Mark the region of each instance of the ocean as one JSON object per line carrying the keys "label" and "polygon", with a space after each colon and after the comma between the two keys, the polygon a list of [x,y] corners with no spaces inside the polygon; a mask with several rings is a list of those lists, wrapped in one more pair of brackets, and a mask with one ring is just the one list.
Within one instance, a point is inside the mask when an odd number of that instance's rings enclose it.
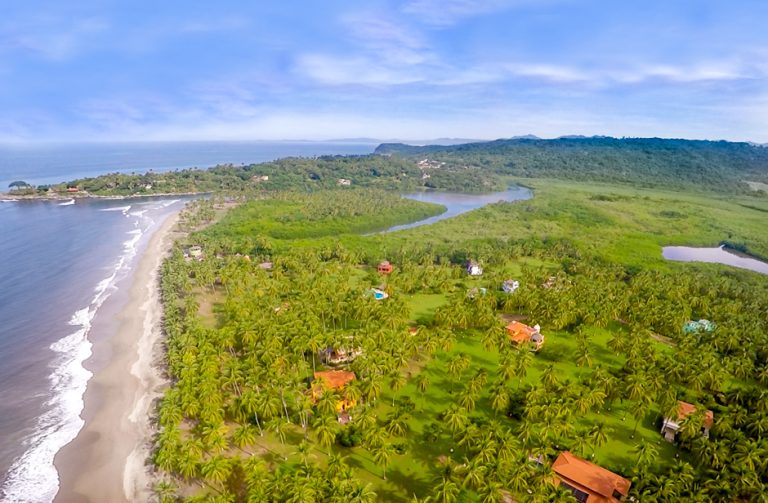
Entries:
{"label": "ocean", "polygon": [[[186,198],[163,198],[116,200],[0,201],[0,500],[18,502],[51,502],[58,489],[58,477],[52,461],[57,451],[76,436],[82,425],[83,393],[91,374],[82,364],[91,356],[91,340],[111,335],[91,330],[91,326],[108,327],[110,323],[93,323],[101,315],[107,317],[118,311],[137,259],[153,233],[168,216],[182,208]],[[215,164],[261,162],[281,157],[370,153],[375,145],[328,143],[205,142],[201,143],[104,144],[84,145],[0,146],[0,180],[23,180],[33,184],[48,183],[109,172],[156,171]]]}

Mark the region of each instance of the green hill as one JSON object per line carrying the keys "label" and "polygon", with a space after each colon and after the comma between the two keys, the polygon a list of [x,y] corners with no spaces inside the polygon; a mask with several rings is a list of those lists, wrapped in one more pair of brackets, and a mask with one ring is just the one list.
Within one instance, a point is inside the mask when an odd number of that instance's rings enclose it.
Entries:
{"label": "green hill", "polygon": [[746,192],[750,190],[745,180],[764,182],[768,179],[768,148],[747,143],[652,138],[570,137],[550,140],[520,138],[449,146],[412,146],[401,144],[382,144],[375,150],[376,154],[399,158],[411,158],[416,162],[421,161],[428,171],[431,165],[450,170],[458,168],[479,169],[497,174],[521,177],[628,183],[650,187],[657,186],[672,187],[695,186],[710,189]]}

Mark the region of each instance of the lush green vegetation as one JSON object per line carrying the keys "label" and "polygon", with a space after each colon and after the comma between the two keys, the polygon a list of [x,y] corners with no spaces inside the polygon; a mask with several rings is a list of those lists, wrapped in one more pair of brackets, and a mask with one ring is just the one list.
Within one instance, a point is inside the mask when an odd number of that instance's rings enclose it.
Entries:
{"label": "lush green vegetation", "polygon": [[568,180],[628,184],[635,187],[656,187],[749,193],[759,197],[764,196],[768,180],[768,148],[744,143],[680,140],[593,137],[589,138],[565,138],[553,140],[518,139],[449,146],[429,146],[419,147],[397,144],[381,144],[373,155],[351,156],[326,156],[315,158],[288,158],[270,162],[240,166],[222,165],[205,170],[194,169],[138,174],[109,174],[41,188],[38,192],[65,193],[68,187],[76,187],[85,194],[114,195],[143,195],[186,192],[222,192],[249,194],[286,189],[313,191],[347,186],[406,191],[429,189],[469,192],[500,190],[504,188],[506,177],[563,179]]}
{"label": "lush green vegetation", "polygon": [[345,179],[354,187],[407,191],[419,190],[423,188],[473,192],[505,189],[504,181],[496,174],[477,169],[446,169],[427,178],[414,161],[385,156],[367,155],[363,156],[327,156],[316,158],[288,158],[270,162],[244,166],[222,165],[207,169],[190,169],[166,172],[149,172],[142,174],[126,174],[116,173],[76,180],[50,187],[53,192],[65,192],[67,187],[77,187],[88,194],[109,195],[146,195],[168,193],[203,192],[255,193],[287,189],[308,191],[338,188]]}
{"label": "lush green vegetation", "polygon": [[400,223],[418,221],[443,212],[445,208],[438,205],[418,202],[400,197],[397,193],[369,190],[336,190],[331,192],[313,193],[280,192],[247,202],[226,216],[220,224],[209,230],[207,234],[224,238],[261,235],[281,239],[289,239],[340,235],[346,233],[364,233],[382,230]]}
{"label": "lush green vegetation", "polygon": [[[497,204],[433,225],[390,234],[364,236],[354,233],[384,226],[384,217],[371,211],[370,197],[381,198],[387,223],[426,209],[378,193],[320,192],[310,195],[284,194],[239,205],[218,223],[187,238],[204,249],[202,261],[184,259],[182,243],[163,267],[162,288],[166,311],[168,373],[173,381],[159,409],[160,431],[153,460],[163,476],[157,492],[166,501],[498,501],[510,496],[520,501],[566,501],[569,497],[551,483],[550,460],[567,448],[633,480],[632,494],[644,501],[758,501],[768,485],[766,388],[768,379],[768,280],[759,274],[715,265],[664,262],[660,253],[665,244],[715,245],[726,239],[760,253],[768,252],[763,200],[747,196],[721,196],[532,180],[537,196],[531,201]],[[325,348],[358,349],[362,354],[343,366],[358,377],[342,391],[311,398],[312,372],[327,367],[320,355]],[[675,409],[679,399],[713,411],[716,419],[709,441],[698,435],[702,413],[685,420],[677,446],[661,441],[660,419]],[[536,354],[510,344],[503,325],[514,316],[542,325],[546,346]],[[217,216],[215,201],[202,201],[184,217],[188,229]],[[684,321],[708,318],[719,324],[715,333],[683,333]],[[337,421],[337,400],[342,396],[355,402],[346,426]],[[486,267],[481,278],[466,277],[462,265],[472,257]],[[499,291],[502,280],[516,277],[522,286],[511,296]],[[374,266],[384,258],[396,265],[391,276],[378,276]],[[372,287],[381,287],[391,296],[378,302],[369,294]],[[343,234],[338,226],[340,217],[351,224]]]}
{"label": "lush green vegetation", "polygon": [[434,146],[416,147],[399,144],[383,144],[376,149],[376,153],[411,159],[428,159],[434,163],[445,163],[445,168],[474,167],[497,174],[537,178],[541,177],[585,181],[594,181],[614,183],[629,183],[634,186],[687,188],[693,186],[722,191],[749,191],[746,181],[768,182],[768,148],[744,143],[648,138],[625,138],[593,137],[588,138],[564,138],[552,140],[518,139],[449,146]]}

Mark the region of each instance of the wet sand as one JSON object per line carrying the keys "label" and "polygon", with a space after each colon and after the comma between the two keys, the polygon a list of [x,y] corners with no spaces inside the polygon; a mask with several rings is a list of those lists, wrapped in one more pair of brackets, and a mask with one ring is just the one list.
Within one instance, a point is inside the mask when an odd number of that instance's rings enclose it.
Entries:
{"label": "wet sand", "polygon": [[159,268],[172,243],[172,230],[179,215],[175,213],[167,218],[152,236],[137,264],[130,282],[127,301],[114,319],[117,329],[112,337],[93,341],[93,356],[85,365],[95,372],[86,389],[82,416],[85,424],[76,438],[57,453],[54,463],[59,473],[60,489],[54,501],[59,503],[148,501],[151,496],[151,480],[145,463],[150,453],[152,429],[150,423],[152,401],[159,396],[163,381],[156,369],[160,355],[161,330],[160,326],[162,313],[158,284]]}

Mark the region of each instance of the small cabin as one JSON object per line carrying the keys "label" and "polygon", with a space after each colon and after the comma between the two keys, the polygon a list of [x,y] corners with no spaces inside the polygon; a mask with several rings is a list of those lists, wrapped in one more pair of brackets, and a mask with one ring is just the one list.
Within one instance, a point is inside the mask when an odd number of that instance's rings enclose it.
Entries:
{"label": "small cabin", "polygon": [[519,287],[520,286],[519,282],[520,281],[508,279],[510,280],[505,280],[502,284],[502,291],[505,293],[510,294],[516,291]]}
{"label": "small cabin", "polygon": [[382,262],[378,264],[377,269],[378,273],[381,274],[388,275],[386,274],[391,274],[393,270],[393,268],[392,264],[388,261],[382,261]]}
{"label": "small cabin", "polygon": [[711,333],[717,328],[715,323],[705,319],[701,319],[697,321],[689,321],[684,324],[683,329],[684,333],[689,334],[701,332],[707,332]]}
{"label": "small cabin", "polygon": [[342,186],[350,186],[352,185],[352,181],[349,179],[341,178],[337,180],[337,185]]}
{"label": "small cabin", "polygon": [[202,247],[200,246],[191,246],[188,251],[189,256],[193,258],[198,259],[202,257]]}
{"label": "small cabin", "polygon": [[[682,422],[689,416],[695,413],[697,409],[695,405],[682,401],[678,401],[678,408],[676,418],[665,417],[662,424],[661,432],[665,440],[672,443],[676,441]],[[712,429],[714,416],[712,410],[706,410],[701,427],[701,435],[708,439],[711,427]]]}
{"label": "small cabin", "polygon": [[538,324],[533,327],[531,327],[518,321],[513,321],[505,327],[512,343],[518,345],[526,343],[531,343],[533,346],[533,351],[539,351],[544,343],[544,338],[540,331],[540,327]]}
{"label": "small cabin", "polygon": [[479,276],[483,274],[483,270],[481,266],[476,262],[471,260],[466,263],[466,269],[467,273],[471,276]]}
{"label": "small cabin", "polygon": [[71,193],[75,193],[79,192],[79,187],[75,186],[70,186],[66,188],[66,192]]}

